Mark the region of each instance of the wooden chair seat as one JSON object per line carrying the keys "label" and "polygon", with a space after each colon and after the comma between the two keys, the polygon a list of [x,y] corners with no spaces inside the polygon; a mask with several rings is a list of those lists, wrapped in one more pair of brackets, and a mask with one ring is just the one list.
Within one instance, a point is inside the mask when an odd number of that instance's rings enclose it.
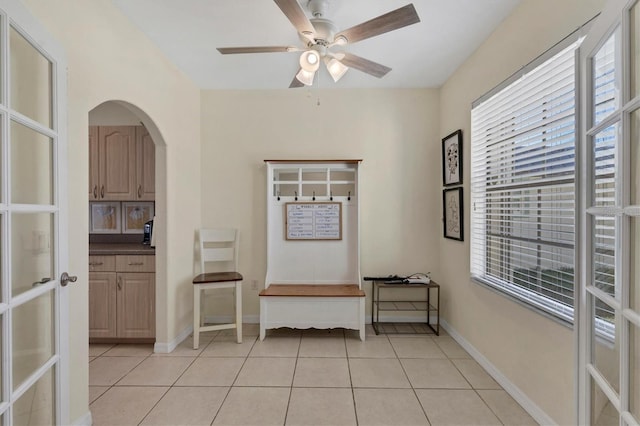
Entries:
{"label": "wooden chair seat", "polygon": [[243,280],[243,276],[237,272],[214,272],[210,273],[206,273],[196,276],[193,280],[193,284],[215,283],[218,282],[241,281]]}

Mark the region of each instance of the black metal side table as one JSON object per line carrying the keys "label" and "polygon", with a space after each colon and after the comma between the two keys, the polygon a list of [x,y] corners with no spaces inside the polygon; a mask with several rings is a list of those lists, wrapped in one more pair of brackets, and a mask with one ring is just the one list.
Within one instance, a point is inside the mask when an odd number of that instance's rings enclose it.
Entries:
{"label": "black metal side table", "polygon": [[[424,324],[436,334],[434,335],[439,335],[440,285],[432,280],[429,284],[417,283],[386,282],[384,281],[372,280],[372,325],[376,334],[380,334],[380,324],[394,324],[391,322],[380,322],[379,318],[381,311],[410,312],[426,312],[426,322],[417,324]],[[381,299],[381,289],[385,294],[391,292],[411,288],[421,288],[426,290],[425,298],[421,300],[389,300]],[[432,325],[431,318],[432,313],[436,313],[436,323]],[[432,291],[435,291],[436,295],[431,295]]]}

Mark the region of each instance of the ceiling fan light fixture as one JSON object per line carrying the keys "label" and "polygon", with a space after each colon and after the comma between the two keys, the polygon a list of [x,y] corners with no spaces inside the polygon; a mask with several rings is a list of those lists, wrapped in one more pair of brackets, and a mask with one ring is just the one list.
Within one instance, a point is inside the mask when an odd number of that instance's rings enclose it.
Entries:
{"label": "ceiling fan light fixture", "polygon": [[334,40],[333,44],[335,45],[342,46],[346,45],[348,43],[348,39],[343,35],[338,35]]}
{"label": "ceiling fan light fixture", "polygon": [[318,70],[320,62],[320,57],[318,53],[314,50],[307,50],[301,54],[299,62],[302,69],[308,72],[314,73]]}
{"label": "ceiling fan light fixture", "polygon": [[315,75],[315,71],[307,71],[302,68],[301,68],[299,72],[297,73],[296,77],[299,81],[305,85],[309,86],[313,85],[313,83]]}
{"label": "ceiling fan light fixture", "polygon": [[335,58],[330,59],[325,57],[325,64],[329,73],[333,77],[334,82],[338,82],[342,76],[350,69]]}

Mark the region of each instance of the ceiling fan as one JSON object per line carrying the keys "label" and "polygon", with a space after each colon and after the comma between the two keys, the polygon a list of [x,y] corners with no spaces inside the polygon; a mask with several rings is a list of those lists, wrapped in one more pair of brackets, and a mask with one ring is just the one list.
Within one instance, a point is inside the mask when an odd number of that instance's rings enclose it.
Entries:
{"label": "ceiling fan", "polygon": [[332,52],[334,46],[340,47],[376,36],[420,22],[418,15],[412,3],[342,31],[338,32],[334,23],[325,17],[329,4],[329,0],[304,0],[313,18],[309,19],[297,0],[273,0],[297,30],[304,47],[288,46],[270,46],[226,47],[216,49],[222,54],[270,53],[277,52],[302,52],[299,60],[301,66],[289,87],[294,88],[312,84],[322,59],[329,73],[336,83],[346,73],[349,68],[353,68],[376,77],[381,78],[389,72],[391,68],[344,51]]}

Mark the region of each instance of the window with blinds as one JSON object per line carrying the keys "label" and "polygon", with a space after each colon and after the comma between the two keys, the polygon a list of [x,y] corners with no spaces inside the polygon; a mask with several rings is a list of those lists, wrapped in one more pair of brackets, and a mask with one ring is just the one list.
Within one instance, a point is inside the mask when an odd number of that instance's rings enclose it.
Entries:
{"label": "window with blinds", "polygon": [[473,278],[569,322],[573,322],[575,214],[575,171],[576,97],[575,93],[576,69],[575,52],[580,42],[574,40],[570,45],[500,86],[472,107],[471,204],[471,272]]}

